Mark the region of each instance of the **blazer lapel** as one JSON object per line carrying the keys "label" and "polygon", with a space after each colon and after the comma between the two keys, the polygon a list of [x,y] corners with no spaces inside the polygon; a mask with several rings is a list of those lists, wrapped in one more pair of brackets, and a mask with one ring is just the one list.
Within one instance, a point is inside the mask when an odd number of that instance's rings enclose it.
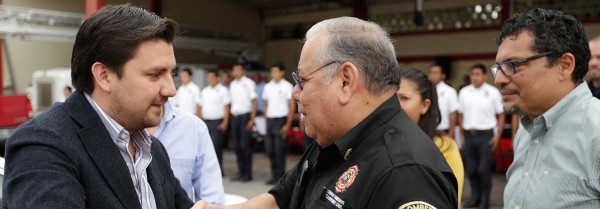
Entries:
{"label": "blazer lapel", "polygon": [[141,208],[128,168],[123,158],[100,119],[98,115],[81,92],[77,91],[64,103],[68,106],[69,114],[83,127],[77,132],[86,150],[110,186],[112,190],[125,207],[129,209],[136,209]]}
{"label": "blazer lapel", "polygon": [[167,204],[165,201],[163,188],[164,184],[164,179],[159,178],[158,172],[159,173],[161,172],[157,170],[156,166],[151,163],[146,170],[147,172],[148,181],[152,190],[154,195],[157,208],[167,208]]}

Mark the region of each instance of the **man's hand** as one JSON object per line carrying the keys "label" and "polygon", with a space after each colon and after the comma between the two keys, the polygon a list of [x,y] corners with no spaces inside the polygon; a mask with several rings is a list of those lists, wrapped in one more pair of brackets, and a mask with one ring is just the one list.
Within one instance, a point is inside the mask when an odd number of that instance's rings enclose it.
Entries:
{"label": "man's hand", "polygon": [[489,144],[491,147],[492,151],[496,151],[495,150],[498,144],[499,140],[499,136],[495,135],[494,135],[489,142]]}
{"label": "man's hand", "polygon": [[226,133],[228,128],[228,124],[223,121],[223,122],[218,125],[218,130],[222,133]]}
{"label": "man's hand", "polygon": [[207,202],[203,200],[199,200],[201,201],[196,202],[192,207],[191,209],[204,209],[207,204]]}
{"label": "man's hand", "polygon": [[285,140],[286,140],[286,138],[290,129],[291,125],[287,124],[283,126],[282,127],[280,130],[281,136],[282,134],[282,139]]}
{"label": "man's hand", "polygon": [[247,131],[251,132],[254,126],[254,119],[253,121],[252,119],[248,121],[247,126]]}
{"label": "man's hand", "polygon": [[221,209],[222,207],[215,205],[208,204],[206,201],[202,200],[201,200],[197,202],[196,202],[191,209]]}

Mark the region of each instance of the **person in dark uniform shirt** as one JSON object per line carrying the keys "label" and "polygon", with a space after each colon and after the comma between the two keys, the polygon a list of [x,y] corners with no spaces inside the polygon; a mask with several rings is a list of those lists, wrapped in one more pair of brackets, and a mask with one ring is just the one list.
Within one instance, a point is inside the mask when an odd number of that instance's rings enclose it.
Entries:
{"label": "person in dark uniform shirt", "polygon": [[[386,32],[377,24],[350,17],[342,17],[321,21],[308,30],[298,66],[299,70],[291,74],[296,83],[291,96],[298,104],[298,111],[303,115],[306,134],[315,139],[297,165],[288,171],[268,193],[260,195],[240,205],[228,206],[224,208],[280,208],[289,209],[310,208],[352,209],[371,208],[375,209],[400,208],[458,208],[456,179],[441,153],[431,140],[401,109],[395,92],[398,88],[400,79],[400,68],[396,60],[395,50]],[[199,204],[193,208],[221,208],[217,206]]]}

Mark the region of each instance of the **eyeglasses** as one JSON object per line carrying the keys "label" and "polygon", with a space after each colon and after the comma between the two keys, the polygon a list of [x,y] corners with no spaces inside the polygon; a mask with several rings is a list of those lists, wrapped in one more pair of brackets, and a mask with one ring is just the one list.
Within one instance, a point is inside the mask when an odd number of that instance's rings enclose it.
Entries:
{"label": "eyeglasses", "polygon": [[330,65],[334,63],[337,63],[337,61],[333,61],[326,64],[319,68],[309,73],[302,77],[299,77],[297,72],[292,72],[292,77],[296,84],[299,88],[301,90],[303,90],[302,84],[302,80],[308,76]]}
{"label": "eyeglasses", "polygon": [[508,77],[513,76],[516,72],[516,67],[523,64],[533,60],[537,59],[556,53],[556,51],[549,51],[551,52],[547,52],[539,54],[534,55],[530,57],[518,60],[512,61],[508,61],[501,64],[496,64],[491,66],[489,69],[494,77],[495,78],[496,77],[498,72],[500,71],[502,72],[504,76]]}

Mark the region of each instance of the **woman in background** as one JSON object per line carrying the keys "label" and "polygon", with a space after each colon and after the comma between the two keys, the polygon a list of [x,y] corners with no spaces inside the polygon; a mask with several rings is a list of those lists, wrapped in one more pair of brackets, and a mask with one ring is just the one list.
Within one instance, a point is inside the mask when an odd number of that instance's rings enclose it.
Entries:
{"label": "woman in background", "polygon": [[423,131],[430,137],[431,137],[436,145],[440,150],[450,166],[458,182],[458,194],[459,206],[461,201],[464,178],[464,168],[458,147],[453,139],[449,136],[436,131],[436,128],[440,122],[440,113],[437,101],[437,94],[435,85],[431,82],[423,72],[413,69],[408,69],[401,72],[400,88],[396,93],[402,108],[413,121],[418,124]]}

